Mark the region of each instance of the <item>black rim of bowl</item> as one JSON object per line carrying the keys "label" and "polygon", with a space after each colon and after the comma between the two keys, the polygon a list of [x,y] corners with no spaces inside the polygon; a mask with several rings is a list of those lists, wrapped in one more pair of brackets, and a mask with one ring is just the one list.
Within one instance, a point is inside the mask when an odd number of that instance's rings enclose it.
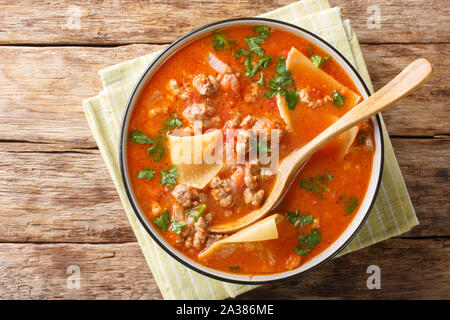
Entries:
{"label": "black rim of bowl", "polygon": [[195,34],[207,28],[221,25],[227,23],[241,21],[258,21],[279,24],[296,29],[313,37],[339,56],[352,71],[355,74],[368,96],[372,95],[371,94],[365,83],[353,65],[336,49],[330,44],[318,36],[307,30],[298,26],[282,21],[268,18],[250,17],[244,17],[221,20],[211,23],[198,28],[186,34],[175,41],[165,49],[161,51],[145,70],[142,74],[135,86],[128,100],[127,105],[122,118],[119,145],[119,158],[122,181],[130,204],[139,221],[146,231],[161,248],[177,261],[181,263],[185,266],[201,274],[214,279],[231,283],[252,285],[265,284],[283,281],[305,275],[319,268],[333,258],[340,252],[350,243],[360,230],[366,221],[375,203],[381,183],[384,166],[384,145],[383,130],[380,115],[375,115],[378,125],[381,145],[380,170],[373,198],[362,220],[353,233],[342,245],[326,258],[308,269],[282,278],[260,281],[249,281],[229,279],[199,269],[185,260],[177,256],[171,251],[156,236],[147,224],[151,224],[147,217],[142,216],[133,200],[131,186],[128,185],[126,177],[126,169],[123,162],[123,150],[124,144],[127,140],[127,132],[125,132],[125,123],[128,115],[132,110],[132,101],[150,69],[157,63],[165,53],[171,50],[174,46]]}

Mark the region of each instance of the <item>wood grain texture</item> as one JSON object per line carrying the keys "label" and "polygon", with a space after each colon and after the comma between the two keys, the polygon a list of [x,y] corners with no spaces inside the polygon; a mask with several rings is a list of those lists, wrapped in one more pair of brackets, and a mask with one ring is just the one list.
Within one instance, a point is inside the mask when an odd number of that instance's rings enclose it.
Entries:
{"label": "wood grain texture", "polygon": [[[1,143],[0,160],[0,202],[2,206],[0,213],[0,242],[53,242],[98,243],[135,241],[134,237],[108,172],[97,149],[81,152],[54,150],[46,144]],[[393,139],[393,145],[408,187],[418,217],[421,224],[402,237],[450,237],[450,216],[447,196],[450,192],[447,165],[450,161],[450,139]]]}
{"label": "wood grain texture", "polygon": [[[33,6],[26,0],[11,1],[3,0],[0,4],[0,43],[5,44],[118,44],[141,43],[169,43],[192,29],[214,21],[234,17],[255,16],[293,2],[292,0],[245,0],[215,1],[190,0],[166,1],[152,0],[148,1],[134,0],[92,1],[33,1]],[[350,18],[361,42],[365,43],[448,42],[450,35],[450,22],[448,18],[450,9],[446,0],[435,0],[425,1],[419,0],[397,1],[373,0],[369,1],[347,0],[330,0],[331,5],[343,7],[343,18]],[[373,5],[380,9],[380,29],[369,29],[368,21],[374,13]]]}
{"label": "wood grain texture", "polygon": [[[0,140],[10,140],[47,143],[66,148],[91,148],[96,146],[81,107],[82,100],[97,94],[102,87],[96,71],[110,65],[161,49],[163,46],[147,45],[131,45],[112,48],[55,47],[0,47],[0,85],[2,92],[0,99]],[[450,50],[450,45],[415,44],[411,45],[364,45],[363,50],[376,89],[380,87],[391,79],[404,67],[416,58],[423,56],[429,59],[434,67],[434,72],[424,87],[399,102],[395,106],[383,113],[391,135],[409,135],[428,136],[449,133],[450,106],[447,102],[450,97],[449,87],[449,60],[440,58]]]}
{"label": "wood grain texture", "polygon": [[[2,299],[162,299],[161,295],[151,274],[137,243],[123,244],[0,244],[0,291]],[[394,238],[333,260],[317,270],[303,277],[271,285],[265,285],[240,296],[239,299],[312,299],[316,298],[335,299],[352,298],[369,299],[373,298],[396,299],[428,299],[449,297],[449,267],[447,258],[450,252],[450,239],[400,239]],[[374,264],[381,268],[381,290],[368,290],[366,284],[368,276],[367,267]],[[66,283],[68,277],[67,268],[72,265],[80,267],[80,289],[68,289]]]}
{"label": "wood grain texture", "polygon": [[[97,94],[101,87],[97,70],[160,49],[183,34],[203,24],[225,18],[257,15],[292,2],[292,0],[172,0],[56,1],[0,0],[0,299],[158,299],[162,298],[129,225],[109,175],[90,132],[81,107],[81,100]],[[343,19],[349,18],[360,42],[375,88],[380,88],[409,63],[420,56],[429,59],[435,71],[425,86],[383,114],[420,224],[407,233],[334,260],[303,278],[262,287],[238,297],[242,299],[303,299],[322,298],[446,299],[450,299],[449,249],[450,227],[448,163],[450,159],[450,114],[449,95],[450,7],[447,0],[370,0],[330,0],[332,6],[341,6]],[[381,266],[382,290],[368,290],[366,268],[371,264]],[[69,290],[66,285],[69,265],[78,265],[81,271],[81,289]],[[380,11],[380,29],[370,29],[367,23],[378,7]]]}

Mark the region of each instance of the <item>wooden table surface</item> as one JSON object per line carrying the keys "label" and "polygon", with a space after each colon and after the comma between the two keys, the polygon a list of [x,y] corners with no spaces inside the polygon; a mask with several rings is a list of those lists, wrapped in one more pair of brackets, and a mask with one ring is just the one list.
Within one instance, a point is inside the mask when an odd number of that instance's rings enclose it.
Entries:
{"label": "wooden table surface", "polygon": [[[118,299],[158,299],[162,298],[128,223],[117,194],[88,127],[81,105],[83,99],[96,95],[102,87],[96,72],[107,66],[163,48],[178,37],[198,26],[224,18],[257,15],[292,2],[288,0],[256,0],[202,1],[198,0],[138,1],[125,0],[105,1],[58,1],[0,1],[0,298],[29,299],[89,298]],[[407,233],[337,259],[303,278],[257,288],[239,298],[335,299],[398,298],[450,298],[450,229],[448,168],[450,157],[449,57],[450,51],[450,14],[448,0],[390,0],[330,0],[331,4],[341,6],[343,18],[350,18],[359,39],[375,88],[379,88],[416,57],[427,57],[432,63],[435,71],[426,85],[383,114],[420,224]],[[371,264],[381,267],[381,290],[368,290],[366,270]],[[67,287],[67,268],[72,265],[80,267],[80,289]],[[380,10],[380,29],[369,29],[367,24],[375,4]]]}

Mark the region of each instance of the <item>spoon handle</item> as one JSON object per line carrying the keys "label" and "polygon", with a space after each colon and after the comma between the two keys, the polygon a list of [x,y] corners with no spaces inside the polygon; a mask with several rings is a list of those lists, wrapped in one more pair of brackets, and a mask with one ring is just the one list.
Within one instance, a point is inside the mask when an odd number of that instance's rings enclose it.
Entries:
{"label": "spoon handle", "polygon": [[294,155],[298,163],[296,167],[300,165],[306,158],[319,149],[325,144],[340,134],[373,115],[378,113],[391,105],[404,96],[408,94],[422,84],[428,77],[432,70],[431,64],[424,57],[416,60],[409,65],[393,79],[387,84],[371,96],[354,107],[338,120],[308,143],[303,147],[295,152],[297,157]]}

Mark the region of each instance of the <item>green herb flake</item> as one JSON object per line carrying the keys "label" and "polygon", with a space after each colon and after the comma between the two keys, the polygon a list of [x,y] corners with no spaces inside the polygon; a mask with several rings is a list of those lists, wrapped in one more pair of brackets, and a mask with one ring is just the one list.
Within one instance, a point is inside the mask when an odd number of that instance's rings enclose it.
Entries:
{"label": "green herb flake", "polygon": [[182,126],[183,124],[183,122],[179,119],[177,115],[176,114],[171,118],[165,122],[164,123],[164,127],[167,128],[172,129],[176,129]]}
{"label": "green herb flake", "polygon": [[351,198],[348,202],[345,210],[347,214],[351,214],[356,208],[358,205],[358,200],[355,198]]}
{"label": "green herb flake", "polygon": [[264,153],[266,154],[271,152],[271,149],[267,142],[263,142],[261,141],[257,143],[257,154]]}
{"label": "green herb flake", "polygon": [[175,166],[172,166],[167,172],[161,171],[161,185],[165,185],[170,189],[172,189],[176,183],[176,181],[175,179],[179,177],[179,175],[177,171]]}
{"label": "green herb flake", "polygon": [[164,211],[160,216],[153,219],[153,223],[163,230],[164,234],[167,230],[167,227],[169,223],[169,214],[168,210],[164,210]]}
{"label": "green herb flake", "polygon": [[270,33],[270,31],[269,27],[265,26],[255,26],[254,29],[258,36],[265,38],[269,37]]}
{"label": "green herb flake", "polygon": [[339,108],[343,106],[344,104],[344,100],[347,98],[342,95],[336,90],[334,90],[332,95],[333,97],[333,104]]}
{"label": "green herb flake", "polygon": [[317,69],[320,69],[324,63],[328,60],[329,60],[329,57],[321,57],[317,55],[310,57],[311,60]]}
{"label": "green herb flake", "polygon": [[248,57],[250,57],[250,52],[247,51],[241,48],[239,48],[239,49],[235,51],[234,55],[236,58],[240,58],[243,54],[244,55]]}
{"label": "green herb flake", "polygon": [[150,168],[145,168],[144,170],[140,171],[139,170],[138,177],[140,179],[152,180],[154,177],[155,170]]}
{"label": "green herb flake", "polygon": [[197,222],[198,218],[203,214],[206,209],[206,204],[202,204],[194,208],[188,209],[185,210],[185,214],[186,214],[194,218],[194,221]]}
{"label": "green herb flake", "polygon": [[281,75],[285,74],[287,70],[286,67],[286,57],[282,56],[280,56],[277,62],[276,68],[276,72]]}
{"label": "green herb flake", "polygon": [[224,49],[235,44],[235,41],[227,38],[226,34],[221,30],[216,30],[214,33],[214,38],[212,42],[212,45],[214,49],[216,52]]}
{"label": "green herb flake", "polygon": [[229,267],[230,271],[233,272],[239,272],[241,268],[240,267],[239,265],[233,265]]}
{"label": "green herb flake", "polygon": [[245,73],[249,78],[253,78],[253,77],[258,71],[263,70],[269,65],[272,60],[273,59],[269,56],[263,56],[253,68],[253,66],[250,58],[247,58],[244,63],[245,69]]}
{"label": "green herb flake", "polygon": [[[322,194],[323,191],[330,192],[330,190],[326,184],[327,183],[327,179],[326,177],[321,175],[321,176],[312,177],[304,180],[300,181],[300,187],[313,193],[320,199],[324,199],[323,192]],[[329,181],[330,177],[328,177]]]}
{"label": "green herb flake", "polygon": [[294,250],[298,255],[302,256],[307,254],[312,251],[310,250],[312,249],[303,249],[299,247],[301,246],[296,246]]}
{"label": "green herb flake", "polygon": [[164,137],[160,135],[161,136],[153,137],[154,141],[152,142],[154,145],[148,148],[147,152],[149,156],[153,157],[154,160],[158,162],[159,161],[165,156],[166,152],[165,141]]}
{"label": "green herb flake", "polygon": [[309,235],[303,235],[299,236],[299,242],[298,240],[299,245],[308,247],[309,249],[313,249],[315,246],[321,242],[321,234],[319,230],[315,228],[311,229],[311,230]]}
{"label": "green herb flake", "polygon": [[329,181],[333,181],[334,179],[333,175],[329,172],[327,172],[327,177]]}
{"label": "green herb flake", "polygon": [[169,228],[169,230],[177,234],[180,234],[186,225],[186,223],[179,222],[177,221],[172,217],[171,224]]}
{"label": "green herb flake", "polygon": [[[294,251],[300,256],[308,254],[311,250],[321,242],[321,234],[319,230],[315,228],[311,229],[311,230],[309,235],[300,235],[298,240],[298,244],[295,248]],[[303,248],[306,247],[308,248]]]}
{"label": "green herb flake", "polygon": [[140,130],[133,130],[130,135],[130,139],[133,144],[152,144],[155,142],[147,136]]}
{"label": "green herb flake", "polygon": [[265,41],[263,37],[259,36],[249,38],[247,37],[244,39],[248,46],[250,51],[256,54],[261,57],[265,56],[264,55],[264,51],[260,46],[260,44],[264,43]]}
{"label": "green herb flake", "polygon": [[314,219],[313,215],[309,215],[301,216],[299,210],[295,211],[287,212],[286,214],[290,222],[294,225],[296,225],[298,221],[300,227],[302,228],[307,225],[312,223],[314,220]]}
{"label": "green herb flake", "polygon": [[285,96],[285,98],[287,105],[290,110],[294,110],[296,106],[300,100],[298,93],[295,89],[289,90],[294,85],[294,81],[291,77],[292,73],[286,69],[286,58],[281,55],[278,59],[276,66],[276,71],[278,75],[273,77],[269,82],[270,89],[266,92],[265,96],[268,98],[271,98],[278,94]]}
{"label": "green herb flake", "polygon": [[366,145],[366,139],[367,141],[368,135],[366,134],[361,134],[359,135],[358,135],[357,139],[359,143],[364,145],[365,143]]}
{"label": "green herb flake", "polygon": [[298,93],[296,90],[291,90],[290,92],[289,90],[285,96],[285,97],[287,104],[289,110],[294,110],[297,104],[300,100]]}
{"label": "green herb flake", "polygon": [[260,86],[264,86],[265,85],[264,76],[263,72],[261,72],[260,79],[255,83],[262,85]]}
{"label": "green herb flake", "polygon": [[312,54],[311,51],[311,47],[308,43],[307,48],[308,56],[310,59]]}

